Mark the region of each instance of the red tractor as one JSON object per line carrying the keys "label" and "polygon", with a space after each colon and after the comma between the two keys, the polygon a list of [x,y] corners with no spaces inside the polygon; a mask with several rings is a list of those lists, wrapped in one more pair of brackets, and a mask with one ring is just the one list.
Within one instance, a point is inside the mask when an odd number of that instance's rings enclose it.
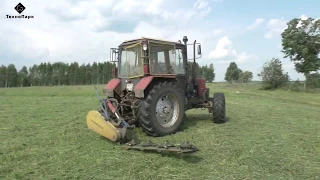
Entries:
{"label": "red tractor", "polygon": [[[145,133],[151,136],[164,136],[178,132],[186,117],[185,112],[190,109],[197,108],[208,108],[209,112],[213,114],[212,119],[214,123],[224,123],[226,119],[225,97],[223,93],[215,93],[212,98],[209,95],[209,88],[206,88],[205,79],[201,78],[197,78],[196,49],[196,45],[199,57],[201,57],[201,44],[195,42],[192,44],[187,44],[188,39],[185,35],[182,41],[175,42],[146,38],[141,38],[123,42],[118,48],[111,48],[110,54],[112,62],[117,63],[117,65],[112,71],[113,78],[108,82],[103,91],[106,98],[100,101],[101,108],[97,111],[90,111],[87,116],[87,124],[90,129],[113,141],[127,142],[126,147],[135,147],[136,145],[133,128],[137,126],[142,128]],[[190,152],[191,145],[187,143],[180,146],[169,146],[168,142],[161,146],[149,142],[143,146],[138,146],[151,149],[173,148],[173,151]],[[187,54],[188,45],[193,45],[193,58],[189,60]]]}

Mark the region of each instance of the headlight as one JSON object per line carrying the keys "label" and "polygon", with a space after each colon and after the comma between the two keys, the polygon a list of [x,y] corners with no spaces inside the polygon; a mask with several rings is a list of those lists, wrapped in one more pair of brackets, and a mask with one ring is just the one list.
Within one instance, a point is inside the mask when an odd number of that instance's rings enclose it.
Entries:
{"label": "headlight", "polygon": [[126,87],[126,88],[128,91],[132,91],[133,89],[133,84],[132,83],[128,83]]}
{"label": "headlight", "polygon": [[147,49],[147,44],[143,44],[143,50],[146,51]]}

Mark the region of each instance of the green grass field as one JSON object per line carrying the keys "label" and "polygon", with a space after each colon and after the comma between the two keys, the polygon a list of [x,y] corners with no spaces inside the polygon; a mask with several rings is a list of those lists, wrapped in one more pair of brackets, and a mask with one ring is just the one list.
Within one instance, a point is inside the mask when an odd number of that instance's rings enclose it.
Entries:
{"label": "green grass field", "polygon": [[171,155],[130,150],[125,150],[87,129],[85,119],[86,113],[99,107],[93,86],[55,87],[36,87],[0,89],[0,179],[126,179],[250,179],[320,179],[320,94],[310,93],[297,93],[281,91],[261,91],[254,85],[237,86],[218,84],[210,84],[211,94],[218,91],[224,91],[226,96],[228,122],[224,124],[213,124],[207,110],[200,109],[187,111],[187,119],[180,132],[173,135],[159,138],[148,137],[137,128],[138,137],[143,140],[150,139],[158,144],[168,140],[172,143],[181,143],[186,139],[198,147],[200,151],[190,156]]}

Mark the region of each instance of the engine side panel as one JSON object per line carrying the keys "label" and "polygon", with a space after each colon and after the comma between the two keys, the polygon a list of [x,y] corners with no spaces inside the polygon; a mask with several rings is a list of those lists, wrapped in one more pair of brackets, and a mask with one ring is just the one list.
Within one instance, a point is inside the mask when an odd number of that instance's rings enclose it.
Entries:
{"label": "engine side panel", "polygon": [[205,91],[206,89],[205,79],[201,78],[196,78],[195,82],[198,88],[198,97],[201,97]]}
{"label": "engine side panel", "polygon": [[135,85],[134,90],[135,96],[138,98],[143,98],[144,96],[144,91],[153,79],[155,77],[151,76],[148,76],[143,78]]}
{"label": "engine side panel", "polygon": [[111,79],[105,87],[103,91],[105,96],[110,97],[114,97],[114,92],[115,92],[119,94],[120,94],[120,88],[119,83],[120,85],[120,79],[116,78],[112,78],[114,79]]}

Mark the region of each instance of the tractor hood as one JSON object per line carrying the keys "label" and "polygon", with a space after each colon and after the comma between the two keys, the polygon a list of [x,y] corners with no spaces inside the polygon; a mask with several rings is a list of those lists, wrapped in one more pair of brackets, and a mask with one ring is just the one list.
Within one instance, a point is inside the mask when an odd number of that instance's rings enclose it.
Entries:
{"label": "tractor hood", "polygon": [[115,78],[111,79],[105,87],[103,91],[104,95],[107,97],[115,97],[115,93],[121,96],[123,92],[121,91],[125,90],[134,91],[136,97],[141,98],[145,97],[144,96],[144,91],[153,79],[153,76],[145,76],[147,77],[132,79],[123,79]]}

